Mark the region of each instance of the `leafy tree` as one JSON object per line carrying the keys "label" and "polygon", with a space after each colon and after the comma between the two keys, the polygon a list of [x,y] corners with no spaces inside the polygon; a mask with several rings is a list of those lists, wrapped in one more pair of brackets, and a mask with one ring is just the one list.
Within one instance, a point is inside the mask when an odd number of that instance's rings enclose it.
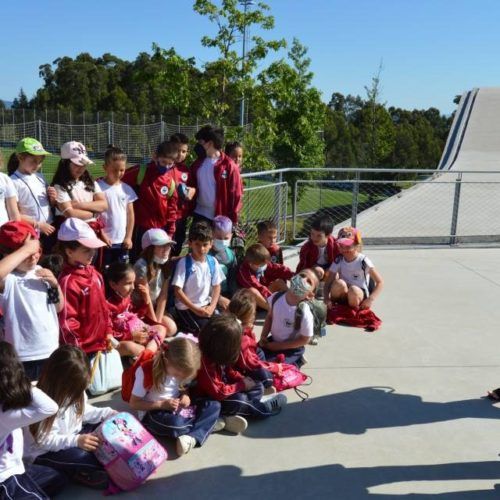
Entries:
{"label": "leafy tree", "polygon": [[12,108],[17,109],[26,109],[30,108],[30,105],[27,97],[23,89],[21,88],[17,98],[15,98],[12,104]]}

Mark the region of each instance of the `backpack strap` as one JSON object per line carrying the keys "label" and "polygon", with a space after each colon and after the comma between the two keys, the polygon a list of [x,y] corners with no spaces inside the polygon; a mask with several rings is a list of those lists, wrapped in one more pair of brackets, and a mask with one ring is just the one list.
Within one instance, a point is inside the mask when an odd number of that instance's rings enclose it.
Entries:
{"label": "backpack strap", "polygon": [[167,197],[170,198],[172,197],[176,190],[176,184],[174,180],[175,179],[171,179],[171,184],[167,193]]}
{"label": "backpack strap", "polygon": [[185,280],[184,285],[187,281],[193,271],[193,260],[191,254],[187,254],[185,258]]}
{"label": "backpack strap", "polygon": [[211,255],[207,254],[207,256],[206,256],[209,269],[211,278],[212,280],[215,274],[215,264],[216,258]]}
{"label": "backpack strap", "polygon": [[276,292],[273,297],[271,303],[271,312],[273,308],[278,299],[282,297],[286,292],[284,291],[279,291],[281,292]]}
{"label": "backpack strap", "polygon": [[139,167],[138,176],[137,174],[136,185],[139,189],[145,177],[147,169],[147,165],[145,164],[140,164]]}
{"label": "backpack strap", "polygon": [[294,327],[295,333],[296,333],[300,330],[303,317],[304,317],[304,307],[306,307],[307,301],[308,300],[301,300],[303,301],[299,302],[296,308],[295,314]]}

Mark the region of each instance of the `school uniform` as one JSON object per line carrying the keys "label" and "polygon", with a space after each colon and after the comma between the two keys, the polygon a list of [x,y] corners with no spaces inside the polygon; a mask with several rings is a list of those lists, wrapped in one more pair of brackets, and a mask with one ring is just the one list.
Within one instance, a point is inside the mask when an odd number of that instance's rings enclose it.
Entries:
{"label": "school uniform", "polygon": [[299,262],[296,269],[296,273],[298,273],[302,270],[308,268],[312,268],[319,265],[321,267],[325,270],[327,270],[339,253],[338,245],[335,238],[331,235],[327,237],[326,246],[321,248],[316,245],[309,239],[301,248],[299,258]]}
{"label": "school uniform", "polygon": [[[194,207],[192,200],[187,200],[178,194],[176,229],[173,239],[176,241],[176,245],[172,248],[172,255],[175,256],[180,255],[185,239],[188,219],[192,213]],[[183,184],[189,187],[192,183],[191,178],[191,170],[183,163],[176,163],[173,172],[176,185],[177,188]]]}
{"label": "school uniform", "polygon": [[237,283],[243,288],[254,288],[258,290],[264,298],[268,298],[272,293],[268,287],[272,282],[278,279],[289,280],[295,274],[287,266],[278,264],[268,263],[263,274],[258,274],[252,269],[247,261],[244,261],[240,266],[237,273]]}
{"label": "school uniform", "polygon": [[16,189],[11,179],[5,174],[0,172],[0,226],[9,221],[9,217],[6,206],[6,201],[11,198],[15,198],[16,202],[18,198]]}
{"label": "school uniform", "polygon": [[[60,204],[61,203],[76,201],[82,203],[94,202],[94,195],[103,192],[97,182],[93,182],[93,186],[91,191],[87,190],[86,185],[82,180],[76,180],[78,181],[71,183],[66,189],[59,185],[53,185],[57,193],[56,201]],[[93,215],[84,221],[88,223],[96,222],[97,218]],[[65,217],[63,213],[56,207],[56,216]]]}

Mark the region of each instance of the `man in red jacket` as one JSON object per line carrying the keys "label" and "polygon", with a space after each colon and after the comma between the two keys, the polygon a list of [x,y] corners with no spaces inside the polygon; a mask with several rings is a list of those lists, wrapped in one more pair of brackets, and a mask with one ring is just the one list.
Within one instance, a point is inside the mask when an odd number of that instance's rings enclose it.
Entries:
{"label": "man in red jacket", "polygon": [[212,222],[215,216],[222,215],[229,217],[233,223],[237,223],[239,211],[241,210],[243,189],[239,169],[232,159],[222,151],[224,139],[223,129],[216,129],[208,125],[201,128],[195,136],[198,142],[193,149],[198,157],[191,167],[191,186],[196,188],[195,203],[193,222],[204,221]]}

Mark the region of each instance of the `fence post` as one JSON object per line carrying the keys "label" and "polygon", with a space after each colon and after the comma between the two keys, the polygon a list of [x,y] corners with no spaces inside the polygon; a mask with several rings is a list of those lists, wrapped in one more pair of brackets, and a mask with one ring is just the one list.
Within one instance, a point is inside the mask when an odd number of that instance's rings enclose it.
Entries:
{"label": "fence post", "polygon": [[163,116],[161,113],[160,118],[160,127],[161,141],[164,141],[165,139],[165,125],[163,120]]}
{"label": "fence post", "polygon": [[111,144],[111,122],[112,121],[108,120],[107,141],[107,144]]}
{"label": "fence post", "polygon": [[356,228],[357,218],[359,198],[359,191],[360,173],[358,169],[355,176],[355,180],[353,186],[353,196],[352,200],[351,221],[351,226]]}
{"label": "fence post", "polygon": [[2,109],[2,131],[3,141],[5,141],[5,111],[3,107]]}
{"label": "fence post", "polygon": [[86,135],[86,128],[85,111],[82,112],[83,131],[83,143],[86,147],[87,146]]}
{"label": "fence post", "polygon": [[72,116],[72,112],[70,108],[69,112],[69,116],[70,130],[70,138],[72,141],[73,137],[73,133]]}
{"label": "fence post", "polygon": [[25,110],[23,107],[22,111],[23,123],[23,137],[26,137],[26,125],[25,114]]}
{"label": "fence post", "polygon": [[130,153],[130,124],[129,113],[126,114],[127,133],[127,148],[126,150],[129,155]]}
{"label": "fence post", "polygon": [[100,151],[100,130],[99,115],[99,111],[97,111],[96,116],[96,132],[97,150]]}
{"label": "fence post", "polygon": [[279,175],[278,180],[279,184],[275,187],[276,195],[276,199],[278,200],[277,221],[277,226],[278,240],[282,239],[281,238],[282,212],[282,178],[283,180],[282,172],[280,172]]}
{"label": "fence post", "polygon": [[109,144],[114,144],[114,111],[112,111],[111,114],[111,141],[107,143]]}
{"label": "fence post", "polygon": [[292,200],[293,225],[293,233],[292,231],[293,239],[296,240],[297,238],[297,208],[298,202],[297,204],[298,186],[298,181],[296,180],[293,185]]}
{"label": "fence post", "polygon": [[454,201],[452,215],[450,235],[450,240],[449,244],[453,245],[457,243],[457,236],[458,214],[459,210],[461,189],[462,173],[460,172],[457,177],[455,182]]}
{"label": "fence post", "polygon": [[178,131],[180,134],[181,130],[181,119],[179,114],[178,116]]}
{"label": "fence post", "polygon": [[38,139],[41,143],[42,141],[42,123],[41,119],[38,119]]}

